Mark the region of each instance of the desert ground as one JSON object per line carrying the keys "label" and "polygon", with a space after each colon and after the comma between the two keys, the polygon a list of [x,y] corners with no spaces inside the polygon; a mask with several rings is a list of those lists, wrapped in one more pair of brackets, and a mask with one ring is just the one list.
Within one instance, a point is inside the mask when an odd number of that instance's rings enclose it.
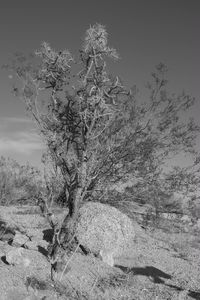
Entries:
{"label": "desert ground", "polygon": [[[133,245],[119,257],[115,257],[115,266],[111,267],[105,264],[100,258],[90,254],[86,255],[78,248],[73,251],[66,253],[65,258],[66,263],[60,265],[54,275],[54,283],[50,276],[50,265],[47,255],[47,247],[52,238],[51,230],[46,219],[42,216],[38,207],[26,205],[22,206],[0,206],[0,252],[1,256],[0,265],[1,269],[0,300],[15,300],[92,299],[110,299],[144,300],[151,299],[155,300],[174,299],[180,300],[191,299],[200,299],[200,231],[186,224],[178,226],[171,221],[160,221],[160,226],[153,227],[135,226],[136,234]],[[55,218],[62,219],[63,209],[55,209]]]}

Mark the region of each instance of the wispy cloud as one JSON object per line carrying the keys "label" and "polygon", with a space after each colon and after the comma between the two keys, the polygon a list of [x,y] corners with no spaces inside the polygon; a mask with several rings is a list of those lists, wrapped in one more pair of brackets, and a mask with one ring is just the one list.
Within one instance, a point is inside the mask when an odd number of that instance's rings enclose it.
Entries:
{"label": "wispy cloud", "polygon": [[7,123],[29,123],[33,122],[30,118],[14,117],[0,117],[0,122]]}
{"label": "wispy cloud", "polygon": [[40,158],[42,151],[45,147],[43,143],[41,138],[37,132],[32,120],[25,116],[19,117],[11,116],[0,117],[0,155],[14,157],[12,158],[28,161],[26,160],[33,161],[40,160]]}
{"label": "wispy cloud", "polygon": [[21,154],[29,155],[33,153],[34,151],[41,150],[44,148],[44,144],[42,142],[40,138],[36,133],[29,131],[20,131],[14,133],[14,136],[7,137],[7,136],[0,137],[0,152],[4,153],[9,152],[17,152]]}

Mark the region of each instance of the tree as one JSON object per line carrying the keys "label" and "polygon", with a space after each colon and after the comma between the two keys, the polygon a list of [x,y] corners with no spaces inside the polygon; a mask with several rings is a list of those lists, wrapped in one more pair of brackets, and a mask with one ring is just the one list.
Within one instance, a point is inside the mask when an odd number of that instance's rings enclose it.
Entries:
{"label": "tree", "polygon": [[[157,65],[156,72],[152,74],[153,81],[148,86],[150,93],[149,101],[143,104],[137,102],[137,90],[127,90],[118,76],[111,76],[107,70],[107,58],[118,59],[116,50],[108,46],[108,35],[104,26],[97,24],[87,30],[82,48],[79,53],[79,57],[76,61],[68,50],[55,52],[47,43],[43,43],[40,50],[35,53],[40,63],[34,68],[19,56],[12,65],[18,77],[22,83],[20,89],[15,87],[15,92],[23,97],[27,109],[36,122],[40,133],[46,144],[49,155],[56,169],[61,173],[66,191],[65,196],[65,202],[70,210],[59,231],[60,237],[64,236],[68,242],[73,235],[76,225],[80,205],[89,199],[95,199],[114,183],[125,182],[132,177],[133,183],[130,191],[134,201],[142,197],[144,202],[152,198],[156,200],[163,192],[170,193],[175,189],[175,178],[183,172],[186,176],[191,173],[191,169],[181,169],[166,175],[162,169],[168,159],[181,152],[190,154],[194,158],[198,156],[194,142],[199,130],[199,128],[192,119],[188,121],[182,120],[182,113],[187,111],[194,103],[194,99],[184,93],[178,96],[169,94],[166,90],[166,68],[163,64]],[[78,68],[78,73],[72,72]]]}

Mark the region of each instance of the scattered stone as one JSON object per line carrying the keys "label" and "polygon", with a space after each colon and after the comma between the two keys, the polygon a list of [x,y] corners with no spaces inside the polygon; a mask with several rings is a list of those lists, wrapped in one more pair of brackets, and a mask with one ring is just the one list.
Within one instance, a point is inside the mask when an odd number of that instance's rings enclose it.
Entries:
{"label": "scattered stone", "polygon": [[9,251],[5,254],[6,258],[6,261],[10,264],[14,266],[19,270],[22,270],[19,272],[28,272],[29,276],[34,276],[39,280],[46,280],[50,273],[51,266],[48,260],[43,254],[38,251],[34,251],[26,249],[21,247],[19,248],[14,248],[13,246],[13,249]]}
{"label": "scattered stone", "polygon": [[20,247],[19,248],[15,248],[9,251],[6,255],[6,260],[9,264],[16,265],[23,265],[24,267],[28,267],[30,265],[31,261],[30,259],[26,257],[24,252],[25,250],[24,248]]}
{"label": "scattered stone", "polygon": [[26,249],[37,251],[38,249],[38,242],[36,241],[29,241],[27,242],[26,242],[24,246],[25,246]]}
{"label": "scattered stone", "polygon": [[170,220],[176,220],[178,217],[176,213],[161,213],[161,215],[159,215],[165,219]]}
{"label": "scattered stone", "polygon": [[191,217],[187,216],[189,215],[184,215],[181,217],[181,221],[185,223],[187,222],[190,223],[191,221]]}
{"label": "scattered stone", "polygon": [[25,243],[25,247],[28,249],[33,250],[38,250],[38,247],[41,247],[45,249],[46,251],[49,243],[44,240],[34,240],[30,241],[29,239],[29,241]]}
{"label": "scattered stone", "polygon": [[0,242],[0,257],[5,256],[6,253],[12,249],[14,248],[10,245],[1,241]]}
{"label": "scattered stone", "polygon": [[29,237],[23,234],[18,231],[17,231],[14,237],[12,244],[14,246],[23,246],[26,242],[30,241]]}

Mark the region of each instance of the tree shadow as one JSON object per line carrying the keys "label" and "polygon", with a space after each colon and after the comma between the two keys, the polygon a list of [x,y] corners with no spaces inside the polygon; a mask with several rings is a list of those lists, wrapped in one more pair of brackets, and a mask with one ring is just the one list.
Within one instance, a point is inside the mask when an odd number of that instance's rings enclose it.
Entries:
{"label": "tree shadow", "polygon": [[53,237],[53,233],[54,235],[53,229],[47,229],[42,231],[43,233],[43,240],[47,241],[48,243],[52,243]]}
{"label": "tree shadow", "polygon": [[[172,279],[172,276],[152,266],[148,266],[141,268],[130,268],[118,265],[115,266],[119,268],[122,270],[122,271],[128,274],[133,273],[133,275],[141,275],[149,277],[153,280],[154,283],[162,284],[178,291],[184,291],[184,289],[178,286],[171,284],[169,284],[165,283],[164,279]],[[187,295],[194,299],[199,300],[200,300],[200,291],[195,291],[189,290]]]}
{"label": "tree shadow", "polygon": [[197,299],[195,300],[200,300],[200,292],[193,291],[189,291],[188,295],[192,298]]}
{"label": "tree shadow", "polygon": [[39,252],[46,257],[48,257],[48,252],[45,248],[41,246],[37,246],[38,250],[38,252]]}
{"label": "tree shadow", "polygon": [[[200,291],[193,291],[189,290],[188,292],[188,296],[189,296],[194,299],[199,300],[200,300]],[[175,285],[167,284],[165,284],[165,285],[178,291],[184,291],[184,289],[179,287]]]}
{"label": "tree shadow", "polygon": [[147,266],[143,268],[130,268],[132,269],[125,267],[116,265],[118,266],[115,266],[119,268],[124,272],[128,273],[132,272],[134,276],[135,275],[141,275],[149,277],[151,277],[154,283],[164,284],[165,283],[163,279],[171,279],[172,277],[172,276],[152,266]]}
{"label": "tree shadow", "polygon": [[1,259],[1,260],[4,264],[9,265],[9,264],[6,259],[6,256],[2,256]]}

